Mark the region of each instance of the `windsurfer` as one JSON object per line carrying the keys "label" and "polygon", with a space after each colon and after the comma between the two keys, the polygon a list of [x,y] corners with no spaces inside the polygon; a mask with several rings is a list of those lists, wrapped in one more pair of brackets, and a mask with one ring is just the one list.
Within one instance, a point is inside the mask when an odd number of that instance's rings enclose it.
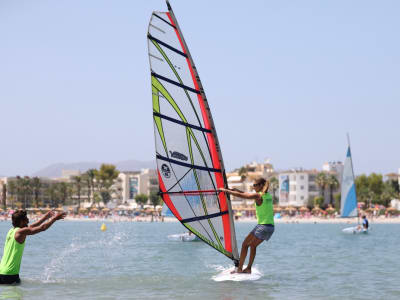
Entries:
{"label": "windsurfer", "polygon": [[[256,192],[244,192],[237,189],[227,189],[221,188],[220,191],[230,194],[234,196],[246,199],[251,199],[255,200],[256,215],[258,224],[256,226],[248,235],[243,242],[240,255],[238,268],[231,273],[251,273],[251,269],[256,255],[256,249],[264,240],[268,242],[274,231],[273,206],[272,197],[268,192],[269,182],[263,178],[260,178],[254,181],[253,187]],[[247,267],[243,269],[244,262],[247,256],[248,250],[250,246],[250,255]]]}

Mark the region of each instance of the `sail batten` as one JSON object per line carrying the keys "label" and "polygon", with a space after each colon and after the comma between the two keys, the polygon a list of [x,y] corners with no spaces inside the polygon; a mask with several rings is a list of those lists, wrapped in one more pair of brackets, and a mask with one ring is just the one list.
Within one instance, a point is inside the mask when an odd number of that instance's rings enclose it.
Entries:
{"label": "sail batten", "polygon": [[199,131],[211,133],[211,130],[198,126],[192,124],[186,123],[182,121],[175,119],[172,118],[161,114],[156,112],[153,112],[153,115],[169,121],[172,122],[188,127],[192,128],[193,129],[199,130]]}
{"label": "sail batten", "polygon": [[209,245],[230,258],[236,261],[238,257],[232,211],[227,195],[218,191],[219,188],[226,187],[226,176],[215,128],[201,82],[192,58],[170,5],[168,12],[153,12],[148,29],[148,43],[152,88],[153,115],[157,164],[160,187],[160,194],[173,215],[188,229]]}

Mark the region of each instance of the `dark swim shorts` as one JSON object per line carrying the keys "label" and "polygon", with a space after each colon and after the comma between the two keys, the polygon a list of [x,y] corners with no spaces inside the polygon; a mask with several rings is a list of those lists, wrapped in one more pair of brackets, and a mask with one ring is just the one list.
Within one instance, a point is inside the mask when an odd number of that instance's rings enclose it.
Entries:
{"label": "dark swim shorts", "polygon": [[1,275],[0,273],[0,284],[19,284],[21,282],[20,279],[19,275]]}
{"label": "dark swim shorts", "polygon": [[251,232],[254,236],[261,240],[263,240],[268,241],[272,235],[274,231],[274,225],[268,224],[259,224],[255,226],[255,227]]}

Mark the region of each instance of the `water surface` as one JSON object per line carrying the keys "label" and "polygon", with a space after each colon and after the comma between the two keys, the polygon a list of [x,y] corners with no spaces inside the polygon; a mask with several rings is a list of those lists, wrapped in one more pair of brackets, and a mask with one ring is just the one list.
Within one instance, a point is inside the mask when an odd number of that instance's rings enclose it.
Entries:
{"label": "water surface", "polygon": [[[270,241],[259,246],[254,266],[264,274],[258,281],[240,282],[214,282],[211,277],[232,265],[230,260],[202,242],[184,242],[169,241],[166,236],[184,231],[180,223],[106,223],[108,229],[102,233],[99,222],[60,221],[47,231],[27,239],[20,275],[23,284],[16,286],[0,286],[0,299],[123,299],[341,299],[400,299],[400,243],[399,224],[375,224],[368,235],[345,235],[340,230],[348,225],[341,224],[277,224],[275,232]],[[255,223],[237,223],[236,230],[240,244]],[[0,222],[0,242],[3,246],[3,242],[11,222]]]}

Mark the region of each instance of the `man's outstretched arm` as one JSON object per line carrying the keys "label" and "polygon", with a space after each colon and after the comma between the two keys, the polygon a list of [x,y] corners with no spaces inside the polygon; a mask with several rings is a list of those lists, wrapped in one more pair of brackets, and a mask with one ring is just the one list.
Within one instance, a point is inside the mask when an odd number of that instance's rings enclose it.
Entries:
{"label": "man's outstretched arm", "polygon": [[29,225],[29,227],[36,227],[40,225],[45,221],[50,218],[53,214],[53,211],[50,211],[48,212],[37,221]]}
{"label": "man's outstretched arm", "polygon": [[66,216],[66,212],[58,212],[54,217],[50,218],[47,222],[43,223],[40,225],[35,227],[31,226],[22,228],[17,231],[15,235],[15,238],[17,242],[22,243],[24,242],[27,235],[33,235],[46,230],[50,227],[51,227],[54,222],[58,220],[62,219]]}

